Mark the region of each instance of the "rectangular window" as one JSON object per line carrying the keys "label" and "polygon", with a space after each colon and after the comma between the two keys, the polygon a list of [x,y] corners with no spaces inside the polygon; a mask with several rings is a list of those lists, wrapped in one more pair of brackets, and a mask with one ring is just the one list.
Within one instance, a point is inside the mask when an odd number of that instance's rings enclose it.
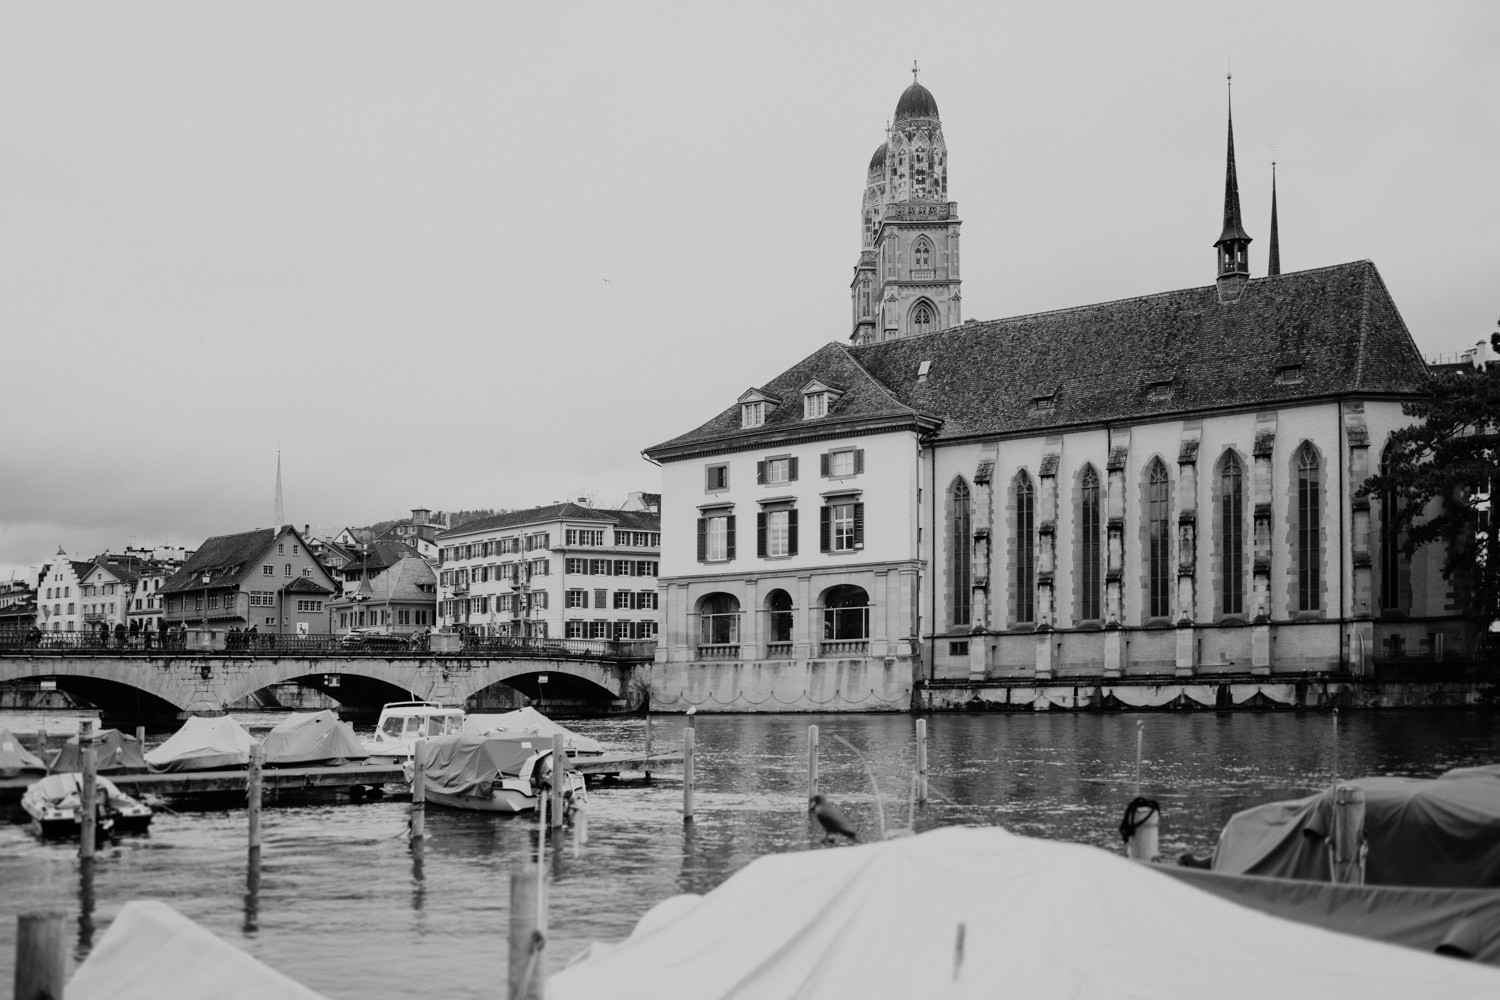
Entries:
{"label": "rectangular window", "polygon": [[611,560],[603,559],[592,559],[590,562],[590,575],[610,575],[612,565]]}
{"label": "rectangular window", "polygon": [[296,611],[303,613],[317,613],[323,611],[323,602],[320,600],[309,600],[299,599],[296,603]]}
{"label": "rectangular window", "polygon": [[569,639],[583,639],[587,638],[587,623],[580,620],[570,620],[565,623],[565,637]]}
{"label": "rectangular window", "polygon": [[765,418],[765,403],[761,401],[742,404],[742,428],[750,428],[763,426]]}
{"label": "rectangular window", "polygon": [[400,626],[406,626],[411,624],[411,614],[410,609],[397,609],[397,624]]}
{"label": "rectangular window", "polygon": [[262,576],[274,576],[274,566],[266,563],[262,568]]}
{"label": "rectangular window", "polygon": [[798,458],[788,456],[763,460],[757,463],[757,483],[767,485],[793,482],[798,479]]}
{"label": "rectangular window", "polygon": [[565,571],[567,574],[588,575],[588,560],[576,558],[568,558],[565,562]]}
{"label": "rectangular window", "polygon": [[584,608],[588,607],[588,592],[585,590],[568,590],[566,593],[566,607],[570,609],[577,608]]}
{"label": "rectangular window", "polygon": [[530,571],[533,576],[542,576],[549,575],[550,571],[550,560],[546,558],[540,558],[530,562]]}
{"label": "rectangular window", "polygon": [[613,566],[613,575],[620,576],[627,576],[632,575],[633,560],[615,560]]}
{"label": "rectangular window", "polygon": [[729,486],[729,468],[727,464],[708,465],[705,470],[705,492],[715,492],[727,490]]}
{"label": "rectangular window", "polygon": [[828,392],[816,392],[804,394],[804,419],[818,418],[826,415],[828,408]]}
{"label": "rectangular window", "polygon": [[613,609],[630,609],[632,594],[627,591],[616,591],[614,595],[613,604]]}
{"label": "rectangular window", "polygon": [[641,576],[648,576],[653,577],[657,575],[658,562],[654,561],[637,561],[635,564],[635,571],[634,575]]}
{"label": "rectangular window", "polygon": [[855,502],[836,502],[821,508],[820,539],[820,550],[826,552],[854,551],[863,547],[864,504]]}
{"label": "rectangular window", "polygon": [[949,643],[949,656],[967,656],[969,652],[969,643],[966,641],[953,641]]}
{"label": "rectangular window", "polygon": [[862,474],[864,470],[864,449],[842,449],[824,453],[820,457],[821,475],[826,478],[842,478]]}
{"label": "rectangular window", "polygon": [[284,554],[284,543],[277,543],[277,554]]}
{"label": "rectangular window", "polygon": [[605,589],[595,589],[593,593],[594,595],[594,607],[598,609],[603,609],[607,607],[608,591]]}
{"label": "rectangular window", "polygon": [[609,636],[609,627],[610,623],[606,621],[594,621],[589,623],[589,638],[598,639],[607,639]]}
{"label": "rectangular window", "polygon": [[735,516],[722,514],[698,518],[698,561],[713,562],[732,560],[735,554]]}
{"label": "rectangular window", "polygon": [[797,511],[793,508],[759,512],[757,516],[757,555],[763,558],[776,558],[797,555]]}
{"label": "rectangular window", "polygon": [[293,576],[293,568],[291,564],[285,564],[284,572],[284,576],[289,578]]}

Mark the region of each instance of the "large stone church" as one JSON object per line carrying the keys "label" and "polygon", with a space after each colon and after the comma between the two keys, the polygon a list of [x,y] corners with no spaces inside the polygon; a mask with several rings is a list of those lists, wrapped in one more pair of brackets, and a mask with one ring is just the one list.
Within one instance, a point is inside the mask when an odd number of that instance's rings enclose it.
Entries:
{"label": "large stone church", "polygon": [[1132,704],[1182,697],[1210,704],[1255,697],[1288,700],[1312,680],[1367,675],[1378,658],[1459,656],[1469,639],[1438,570],[1439,552],[1404,559],[1378,499],[1358,495],[1427,369],[1374,263],[1364,260],[1280,274],[1273,204],[1268,273],[1252,276],[1229,123],[1223,216],[1204,262],[1206,285],[1024,316],[964,323],[960,314],[959,219],[947,187],[948,149],[934,95],[913,78],[865,177],[850,343],[827,343],[764,385],[748,387],[708,421],[645,452],[663,466],[662,625],[651,688],[658,708],[706,711],[876,709],[976,701],[1071,706],[1084,695]]}

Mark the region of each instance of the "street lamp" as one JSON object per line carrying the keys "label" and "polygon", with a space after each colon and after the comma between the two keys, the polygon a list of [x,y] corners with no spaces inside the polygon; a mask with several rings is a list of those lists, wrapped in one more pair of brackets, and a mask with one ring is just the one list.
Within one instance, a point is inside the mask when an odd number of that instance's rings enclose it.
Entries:
{"label": "street lamp", "polygon": [[205,569],[202,573],[201,579],[204,587],[204,602],[203,609],[202,626],[205,636],[199,639],[206,644],[206,635],[208,627],[208,590],[211,577],[211,570]]}

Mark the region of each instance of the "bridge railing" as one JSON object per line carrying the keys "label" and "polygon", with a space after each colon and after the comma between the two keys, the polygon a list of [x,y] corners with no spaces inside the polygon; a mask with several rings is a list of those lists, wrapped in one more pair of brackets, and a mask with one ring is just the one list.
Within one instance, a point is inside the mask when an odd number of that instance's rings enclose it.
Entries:
{"label": "bridge railing", "polygon": [[485,657],[650,661],[654,656],[656,643],[652,640],[589,640],[524,637],[461,636],[458,650],[433,652],[427,634],[353,637],[336,633],[287,634],[237,632],[218,637],[211,649],[194,644],[192,632],[172,631],[117,635],[103,630],[45,631],[37,629],[4,629],[0,631],[0,655],[87,655],[92,654],[153,656],[168,653],[174,656],[277,655],[308,657],[377,657],[388,658]]}

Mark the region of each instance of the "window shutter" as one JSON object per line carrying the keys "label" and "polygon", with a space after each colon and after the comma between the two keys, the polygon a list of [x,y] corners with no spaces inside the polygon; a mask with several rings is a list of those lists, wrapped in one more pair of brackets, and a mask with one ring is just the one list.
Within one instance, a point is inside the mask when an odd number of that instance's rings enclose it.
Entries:
{"label": "window shutter", "polygon": [[763,485],[766,480],[766,462],[764,460],[756,462],[756,478],[757,484]]}
{"label": "window shutter", "polygon": [[825,553],[830,551],[830,508],[824,505],[820,510],[820,551]]}
{"label": "window shutter", "polygon": [[857,503],[853,505],[854,509],[854,545],[855,549],[862,548],[864,539],[864,503]]}
{"label": "window shutter", "polygon": [[797,481],[798,477],[798,457],[791,457],[789,460],[789,466],[788,475],[789,481]]}
{"label": "window shutter", "polygon": [[864,471],[864,449],[855,449],[853,461],[854,473],[859,474]]}
{"label": "window shutter", "polygon": [[827,452],[820,455],[820,475],[825,478],[829,476],[830,468],[830,456]]}
{"label": "window shutter", "polygon": [[763,511],[756,514],[757,522],[757,557],[764,558],[767,553],[767,513]]}
{"label": "window shutter", "polygon": [[711,490],[715,488],[715,469],[711,467],[705,468],[705,490]]}
{"label": "window shutter", "polygon": [[735,515],[730,515],[726,517],[726,548],[727,558],[731,560],[735,558],[736,552],[736,519]]}
{"label": "window shutter", "polygon": [[697,520],[697,560],[701,562],[706,560],[707,538],[707,519],[700,516]]}
{"label": "window shutter", "polygon": [[796,508],[793,508],[788,511],[788,554],[794,556],[798,554],[798,512]]}

